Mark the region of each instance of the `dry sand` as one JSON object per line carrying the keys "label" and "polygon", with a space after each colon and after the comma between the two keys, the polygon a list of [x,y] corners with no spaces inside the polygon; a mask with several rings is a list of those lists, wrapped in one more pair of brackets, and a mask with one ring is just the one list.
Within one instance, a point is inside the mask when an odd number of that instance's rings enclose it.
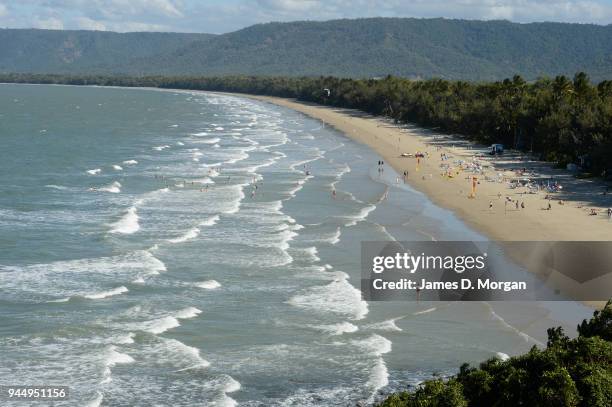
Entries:
{"label": "dry sand", "polygon": [[[244,95],[253,98],[290,108],[327,123],[354,139],[371,147],[401,175],[408,170],[407,182],[430,197],[439,206],[452,210],[468,224],[495,240],[502,241],[583,241],[612,240],[612,221],[608,220],[606,210],[612,206],[612,192],[604,195],[605,185],[599,181],[578,180],[567,171],[553,169],[545,163],[526,159],[510,153],[494,158],[486,153],[486,149],[477,147],[456,137],[445,136],[411,126],[396,125],[387,119],[368,115],[360,111],[315,105],[282,98]],[[530,173],[534,171],[541,176],[551,176],[563,186],[563,190],[552,194],[545,191],[530,194],[525,187],[510,189],[508,179],[523,178],[510,169],[527,168]],[[460,170],[457,161],[472,162],[475,158],[484,167],[483,173],[475,174],[468,170]],[[401,153],[414,154],[418,151],[428,153],[428,157],[422,158],[417,172],[417,159],[413,157],[400,157]],[[469,198],[473,175],[478,175],[475,198]],[[505,205],[506,196],[515,201],[524,202],[525,208],[517,210],[514,202]],[[443,164],[450,164],[454,178],[444,176]],[[496,179],[501,172],[504,176],[504,182],[486,181],[485,178]],[[442,162],[440,153],[446,153],[450,158]],[[599,213],[594,216],[589,215],[592,207]],[[546,200],[545,195],[552,195],[552,200]],[[545,210],[550,202],[552,210]]]}
{"label": "dry sand", "polygon": [[[508,151],[501,157],[491,157],[484,146],[477,146],[460,138],[441,134],[414,126],[395,124],[388,119],[369,115],[359,111],[312,104],[282,98],[247,95],[240,95],[293,109],[320,120],[373,149],[401,175],[408,170],[407,182],[426,195],[439,206],[453,210],[462,220],[491,239],[502,242],[515,241],[612,241],[612,220],[608,219],[607,208],[612,207],[612,192],[603,194],[609,187],[601,181],[576,179],[570,172],[553,168],[547,163],[529,159]],[[508,256],[538,275],[567,298],[575,298],[592,307],[603,308],[605,301],[612,294],[612,272],[583,282],[580,276],[571,277],[549,269],[532,269],[526,259],[530,254],[506,249]],[[560,191],[551,193],[545,190],[530,193],[527,187],[509,188],[510,180],[526,178],[518,170],[525,169],[531,179],[547,179],[551,177],[564,188]],[[482,171],[477,175],[468,168],[461,169],[460,161],[465,164],[478,162]],[[470,197],[473,175],[479,177],[475,197]],[[416,151],[426,155],[417,166]],[[453,178],[447,176],[446,163],[450,168]],[[412,154],[412,157],[401,157],[402,153]],[[440,154],[446,154],[448,158],[443,161]],[[597,215],[589,215],[593,209]],[[506,204],[506,198],[513,200]],[[547,210],[549,202],[552,209]]]}

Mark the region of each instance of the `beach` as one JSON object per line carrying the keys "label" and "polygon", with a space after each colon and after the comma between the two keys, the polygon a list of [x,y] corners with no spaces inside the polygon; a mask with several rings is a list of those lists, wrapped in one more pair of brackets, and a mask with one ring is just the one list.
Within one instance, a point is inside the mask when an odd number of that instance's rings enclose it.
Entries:
{"label": "beach", "polygon": [[[6,145],[1,161],[0,238],[0,300],[4,302],[0,339],[0,384],[28,383],[71,384],[70,399],[57,406],[150,405],[299,406],[374,405],[384,394],[413,386],[435,374],[450,375],[464,362],[475,364],[492,357],[506,358],[546,344],[546,328],[559,325],[572,334],[577,323],[592,314],[592,310],[577,302],[416,301],[416,293],[406,301],[365,301],[360,290],[362,242],[487,241],[487,237],[398,178],[392,167],[376,165],[381,153],[347,136],[353,126],[337,129],[290,108],[242,97],[204,92],[132,88],[0,85],[8,97],[0,99],[1,110],[13,120],[0,122]],[[395,131],[386,123],[362,119],[380,132]],[[492,256],[507,265],[504,253],[494,252]],[[526,272],[507,267],[519,280]]]}
{"label": "beach", "polygon": [[[603,184],[586,180],[576,180],[568,171],[554,170],[544,163],[505,156],[492,159],[485,148],[478,148],[456,137],[448,137],[408,126],[396,125],[384,118],[372,116],[362,112],[318,105],[274,97],[243,95],[293,109],[320,120],[373,149],[400,174],[408,170],[407,182],[418,190],[424,193],[438,205],[452,210],[465,222],[495,240],[502,241],[583,241],[612,240],[612,222],[607,219],[606,209],[612,206],[612,194],[603,194],[606,188]],[[565,188],[559,193],[549,193],[543,190],[533,194],[527,193],[527,188],[510,189],[507,184],[510,178],[524,178],[505,170],[526,168],[527,172],[536,171],[541,175],[553,176]],[[468,163],[473,161],[476,155],[480,163],[490,166],[478,174],[459,169],[458,159]],[[496,178],[500,172],[504,172],[504,182],[486,181],[485,177]],[[478,177],[475,196],[471,198],[473,175]],[[453,178],[444,175],[443,163],[451,167]],[[418,164],[414,156],[418,151],[425,154]],[[411,154],[413,157],[401,157],[402,153]],[[447,159],[443,161],[440,154],[446,154]],[[597,211],[597,215],[590,215],[592,209]],[[552,200],[544,199],[548,194]],[[549,201],[552,209],[547,210]]]}

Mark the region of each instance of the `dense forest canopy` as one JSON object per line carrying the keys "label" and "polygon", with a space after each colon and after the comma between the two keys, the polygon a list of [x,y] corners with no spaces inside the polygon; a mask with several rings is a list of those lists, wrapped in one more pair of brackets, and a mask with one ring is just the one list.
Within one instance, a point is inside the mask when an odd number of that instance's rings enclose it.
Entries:
{"label": "dense forest canopy", "polygon": [[123,34],[87,31],[65,31],[0,29],[0,72],[76,74],[175,75],[221,76],[230,75],[307,76],[330,76],[360,78],[384,77],[390,75],[412,78],[441,78],[459,80],[498,80],[518,74],[529,81],[544,76],[571,75],[584,70],[596,82],[612,77],[612,25],[605,26],[582,24],[550,23],[517,24],[506,21],[482,21],[400,18],[368,18],[364,19],[259,24],[221,35],[163,33],[131,33]]}
{"label": "dense forest canopy", "polygon": [[[330,77],[249,77],[245,76],[225,77],[125,77],[0,74],[0,82],[56,83],[82,85],[144,86],[166,88],[234,92],[295,98],[306,101],[342,107],[359,109],[375,115],[384,115],[401,122],[410,122],[429,127],[436,127],[445,132],[461,134],[471,140],[487,144],[499,143],[533,153],[539,158],[555,162],[563,166],[568,163],[582,163],[590,174],[608,176],[612,175],[612,81],[604,81],[594,86],[585,73],[578,73],[572,78],[561,76],[552,79],[541,79],[530,84],[519,76],[501,81],[485,83],[474,83],[436,79],[416,81],[388,76],[379,80],[361,80]],[[329,97],[324,89],[330,89]]]}

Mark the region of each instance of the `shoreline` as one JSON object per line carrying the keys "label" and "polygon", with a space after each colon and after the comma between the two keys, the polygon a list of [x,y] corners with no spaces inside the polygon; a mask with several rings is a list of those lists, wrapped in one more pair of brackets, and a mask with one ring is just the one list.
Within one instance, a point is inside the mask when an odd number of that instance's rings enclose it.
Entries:
{"label": "shoreline", "polygon": [[[425,194],[434,204],[454,212],[462,221],[493,240],[502,241],[612,241],[612,220],[607,220],[606,209],[612,206],[612,185],[607,196],[600,195],[606,183],[585,179],[575,179],[568,171],[550,169],[550,163],[538,161],[524,161],[505,155],[499,158],[480,155],[486,149],[451,135],[431,135],[427,129],[392,123],[388,118],[376,116],[357,110],[326,106],[285,98],[239,93],[147,87],[50,84],[44,86],[86,86],[122,89],[146,89],[160,91],[200,92],[248,98],[292,109],[329,125],[352,139],[368,146],[374,151],[399,174],[408,171],[406,182],[415,189]],[[475,199],[468,199],[472,182],[465,177],[472,174],[463,171],[455,178],[442,177],[441,160],[439,156],[442,151],[452,158],[446,162],[452,165],[454,159],[471,162],[475,153],[481,156],[479,160],[487,165],[519,168],[524,167],[541,172],[544,168],[564,185],[569,181],[582,189],[573,199],[567,187],[563,195],[565,205],[558,205],[559,197],[552,195],[550,211],[544,210],[549,201],[544,199],[546,192],[542,191],[535,194],[523,194],[525,188],[511,190],[506,187],[506,183],[486,182],[480,174]],[[418,172],[416,168],[416,159],[401,157],[401,153],[413,153],[417,151],[430,153],[429,157],[421,159]],[[525,203],[525,209],[516,210],[513,205],[504,206],[505,196]],[[496,170],[487,169],[484,175],[496,176]],[[588,216],[590,209],[598,210],[598,216]],[[41,85],[27,83],[19,85]],[[488,207],[492,201],[493,209]],[[442,146],[437,151],[436,145]]]}
{"label": "shoreline", "polygon": [[[496,163],[492,163],[479,175],[476,196],[469,199],[472,173],[459,170],[452,179],[444,175],[441,163],[459,159],[469,163],[477,154],[477,161],[501,161],[519,168],[527,167],[533,170],[533,165],[504,156],[497,158],[482,156],[483,148],[477,149],[473,145],[452,136],[436,135],[452,146],[438,147],[432,143],[434,136],[422,133],[423,129],[413,129],[398,126],[381,117],[376,117],[360,111],[324,106],[275,97],[232,93],[212,92],[249,98],[292,109],[331,126],[352,139],[368,146],[375,152],[401,176],[404,171],[408,171],[406,182],[418,191],[422,192],[436,205],[450,210],[469,226],[492,240],[500,242],[506,253],[514,262],[525,267],[529,266],[528,254],[512,250],[503,242],[520,241],[612,241],[612,223],[604,212],[603,207],[575,201],[564,201],[561,206],[559,198],[546,200],[547,191],[539,191],[534,194],[523,193],[527,188],[509,189],[506,182],[485,181],[485,174],[497,175]],[[598,292],[607,295],[608,287],[612,287],[612,273],[585,282],[577,283],[558,273],[539,275],[552,286],[561,287],[571,298],[575,292]],[[570,179],[580,186],[592,189],[602,187],[589,180],[577,180],[570,174],[562,170],[554,170],[546,163],[534,161],[541,171],[542,166],[562,175],[566,181]],[[421,159],[417,171],[415,158],[401,157],[401,153],[413,153],[418,151],[430,153]],[[607,301],[601,300],[574,300],[596,309],[602,309]],[[612,207],[612,194],[600,196]],[[599,216],[589,216],[592,207],[599,211]],[[442,152],[452,158],[444,161],[439,157]],[[525,208],[515,208],[515,202],[524,202]],[[506,196],[515,201],[506,206]],[[552,210],[544,210],[550,201]]]}
{"label": "shoreline", "polygon": [[[612,222],[607,221],[604,206],[567,200],[561,205],[555,195],[551,201],[552,210],[545,210],[549,201],[544,199],[546,192],[542,191],[535,194],[525,194],[526,188],[508,189],[506,182],[491,182],[483,180],[486,175],[493,176],[498,172],[490,167],[478,176],[479,181],[475,199],[468,198],[471,188],[471,172],[459,170],[459,175],[453,171],[453,179],[442,175],[440,153],[446,153],[451,159],[444,161],[453,167],[452,160],[472,161],[473,155],[481,153],[481,149],[472,148],[463,140],[455,139],[456,145],[437,147],[433,144],[433,136],[424,134],[418,130],[394,125],[384,118],[372,116],[360,111],[311,104],[283,98],[233,93],[211,92],[249,98],[292,109],[330,125],[347,136],[370,147],[401,176],[404,171],[408,171],[407,183],[430,198],[435,204],[453,211],[462,221],[496,241],[612,241]],[[418,151],[430,154],[421,159],[417,169],[416,159],[411,157],[401,157],[402,152],[413,154]],[[516,210],[514,205],[504,205],[505,196],[525,204],[525,208]],[[448,143],[451,136],[437,135],[438,140],[443,139],[440,143]],[[515,167],[531,167],[528,163],[516,161]],[[598,210],[598,216],[588,216],[591,208]],[[612,205],[612,193],[602,197]],[[589,180],[578,180],[580,184],[594,183]],[[483,162],[490,158],[484,157],[478,161]],[[536,162],[540,168],[544,163]],[[493,209],[488,207],[492,201]],[[508,158],[503,155],[500,160]]]}

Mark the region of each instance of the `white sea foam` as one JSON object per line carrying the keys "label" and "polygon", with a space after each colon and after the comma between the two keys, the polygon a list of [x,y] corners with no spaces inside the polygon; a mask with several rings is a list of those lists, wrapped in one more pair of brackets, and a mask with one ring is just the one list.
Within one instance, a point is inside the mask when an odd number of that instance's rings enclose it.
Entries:
{"label": "white sea foam", "polygon": [[187,364],[188,365],[175,371],[178,372],[209,367],[210,363],[201,357],[200,352],[197,348],[187,345],[175,339],[164,339],[164,345],[172,358],[177,359],[183,364]]}
{"label": "white sea foam", "polygon": [[129,364],[134,362],[134,359],[130,356],[124,353],[117,352],[117,347],[111,344],[107,349],[105,357],[105,363],[107,367],[112,367],[118,364]]}
{"label": "white sea foam", "polygon": [[347,216],[347,218],[351,220],[345,225],[347,226],[353,226],[362,221],[366,219],[370,213],[371,212],[376,209],[376,205],[369,205],[367,206],[362,208],[357,215],[351,216]]}
{"label": "white sea foam", "polygon": [[0,286],[4,287],[11,297],[18,301],[45,301],[66,302],[71,297],[81,297],[99,292],[101,286],[111,286],[123,281],[130,281],[136,278],[156,274],[166,269],[164,263],[147,251],[138,250],[124,254],[114,256],[79,259],[12,267],[0,265]]}
{"label": "white sea foam", "polygon": [[207,289],[211,290],[214,289],[221,287],[221,284],[215,280],[206,280],[208,281],[204,281],[195,283],[195,286],[200,288]]}
{"label": "white sea foam", "polygon": [[117,344],[133,344],[134,340],[135,334],[131,332],[126,333],[128,334],[122,335],[121,335],[113,339],[113,342]]}
{"label": "white sea foam", "polygon": [[117,351],[117,347],[114,345],[110,345],[105,351],[103,362],[104,364],[104,368],[102,384],[108,383],[112,381],[111,374],[111,369],[115,366],[119,364],[129,364],[134,363],[134,359],[130,356],[121,352]]}
{"label": "white sea foam", "polygon": [[220,216],[218,215],[213,215],[200,223],[199,225],[202,226],[212,226],[216,224],[220,218]]}
{"label": "white sea foam", "polygon": [[90,400],[86,402],[85,407],[100,407],[103,400],[103,396],[102,393],[98,392],[96,392],[96,395]]}
{"label": "white sea foam", "polygon": [[119,165],[114,164],[113,166],[112,164],[112,168],[115,169],[113,170],[120,171],[124,169]]}
{"label": "white sea foam", "polygon": [[155,334],[160,334],[174,328],[180,326],[179,319],[188,319],[193,318],[200,314],[202,311],[194,307],[188,307],[178,311],[173,314],[143,322],[137,325],[135,328]]}
{"label": "white sea foam", "polygon": [[218,131],[222,131],[225,129],[223,128],[224,127],[218,126],[214,128],[214,129]]}
{"label": "white sea foam", "polygon": [[98,168],[96,169],[87,170],[86,172],[91,175],[96,175],[100,173],[102,169]]}
{"label": "white sea foam", "polygon": [[403,330],[397,326],[395,322],[405,317],[397,317],[399,318],[394,318],[379,322],[366,325],[362,328],[369,330],[390,331],[388,332],[394,331],[399,332]]}
{"label": "white sea foam", "polygon": [[173,243],[181,243],[196,238],[200,233],[200,229],[196,227],[190,229],[182,235],[172,239],[168,239],[168,242]]}
{"label": "white sea foam", "polygon": [[333,245],[334,245],[340,242],[341,231],[340,227],[337,227],[336,231],[333,235],[328,238],[324,239],[327,241]]}
{"label": "white sea foam", "polygon": [[69,189],[68,187],[64,186],[57,185],[51,184],[45,185],[46,188],[49,188],[59,190],[65,190]]}
{"label": "white sea foam", "polygon": [[113,296],[128,292],[129,291],[125,286],[121,286],[107,291],[104,291],[96,293],[88,294],[84,294],[83,297],[89,299],[102,299]]}
{"label": "white sea foam", "polygon": [[215,183],[212,179],[208,177],[204,177],[204,178],[193,180],[194,183],[197,183],[201,185],[211,184],[215,184]]}
{"label": "white sea foam", "polygon": [[181,319],[188,319],[193,318],[200,314],[202,311],[197,308],[193,307],[188,307],[186,308],[176,312],[175,317]]}
{"label": "white sea foam", "polygon": [[139,328],[143,330],[155,334],[160,334],[170,329],[180,326],[180,323],[177,318],[170,316],[160,318],[143,322]]}
{"label": "white sea foam", "polygon": [[220,142],[220,138],[216,137],[212,138],[202,140],[198,140],[198,143],[211,144],[215,144],[219,142]]}
{"label": "white sea foam", "polygon": [[220,396],[211,403],[211,406],[218,407],[235,407],[237,406],[237,402],[233,399],[225,394],[223,394]]}
{"label": "white sea foam", "polygon": [[322,313],[332,313],[349,316],[352,320],[358,320],[363,319],[368,312],[368,304],[361,297],[361,292],[351,285],[346,278],[339,278],[326,285],[312,287],[305,290],[301,293],[290,298],[289,304],[297,307]]}
{"label": "white sea foam", "polygon": [[388,371],[385,363],[382,358],[378,358],[374,367],[370,373],[367,385],[374,394],[378,390],[388,385],[389,381],[388,379],[389,377]]}
{"label": "white sea foam", "polygon": [[176,144],[180,146],[184,146],[184,143],[180,141],[177,141]]}
{"label": "white sea foam", "polygon": [[419,315],[429,313],[437,310],[437,308],[436,307],[432,307],[424,310],[418,311],[413,313],[413,315]]}
{"label": "white sea foam", "polygon": [[136,206],[133,206],[128,209],[123,217],[116,222],[110,225],[112,228],[109,233],[132,234],[136,232],[140,229],[139,218]]}
{"label": "white sea foam", "polygon": [[313,246],[311,247],[306,248],[302,249],[298,249],[300,250],[308,256],[309,256],[311,262],[316,262],[320,261],[320,258],[317,256],[318,252],[317,248]]}
{"label": "white sea foam", "polygon": [[248,158],[249,158],[249,154],[246,153],[245,150],[239,150],[236,155],[229,159],[224,162],[226,164],[234,164],[240,161],[242,161]]}
{"label": "white sea foam", "polygon": [[364,339],[355,340],[351,341],[352,344],[374,356],[380,356],[384,354],[389,353],[392,349],[392,342],[380,335],[376,334],[372,334],[372,335]]}
{"label": "white sea foam", "polygon": [[97,189],[100,191],[108,192],[113,193],[119,193],[121,192],[121,188],[122,184],[117,181],[115,181],[110,184],[106,186]]}
{"label": "white sea foam", "polygon": [[245,195],[243,191],[244,187],[249,185],[245,183],[243,184],[238,184],[227,187],[228,189],[233,190],[237,192],[237,196],[233,201],[229,203],[228,207],[223,211],[226,214],[233,214],[237,213],[240,209],[242,201],[245,197]]}
{"label": "white sea foam", "polygon": [[206,132],[200,132],[196,133],[192,133],[191,135],[199,137],[204,136],[206,136],[210,133]]}
{"label": "white sea foam", "polygon": [[345,321],[340,323],[335,324],[323,325],[315,325],[311,327],[323,331],[332,335],[341,335],[345,333],[352,333],[358,331],[358,327],[350,322]]}
{"label": "white sea foam", "polygon": [[212,169],[209,169],[208,174],[210,177],[216,177],[220,174],[218,170],[214,168],[210,168]]}
{"label": "white sea foam", "polygon": [[496,354],[497,358],[501,360],[501,361],[505,361],[511,358],[510,357],[510,356],[505,353],[501,352],[496,352]]}
{"label": "white sea foam", "polygon": [[68,297],[64,297],[66,298],[62,298],[53,300],[46,301],[49,303],[62,303],[67,302],[71,299]]}
{"label": "white sea foam", "polygon": [[122,162],[125,165],[134,165],[138,164],[138,161],[133,159],[129,159],[131,160],[126,160]]}
{"label": "white sea foam", "polygon": [[159,151],[163,151],[165,149],[170,148],[170,145],[160,145],[162,146],[157,146],[153,147],[154,150]]}

